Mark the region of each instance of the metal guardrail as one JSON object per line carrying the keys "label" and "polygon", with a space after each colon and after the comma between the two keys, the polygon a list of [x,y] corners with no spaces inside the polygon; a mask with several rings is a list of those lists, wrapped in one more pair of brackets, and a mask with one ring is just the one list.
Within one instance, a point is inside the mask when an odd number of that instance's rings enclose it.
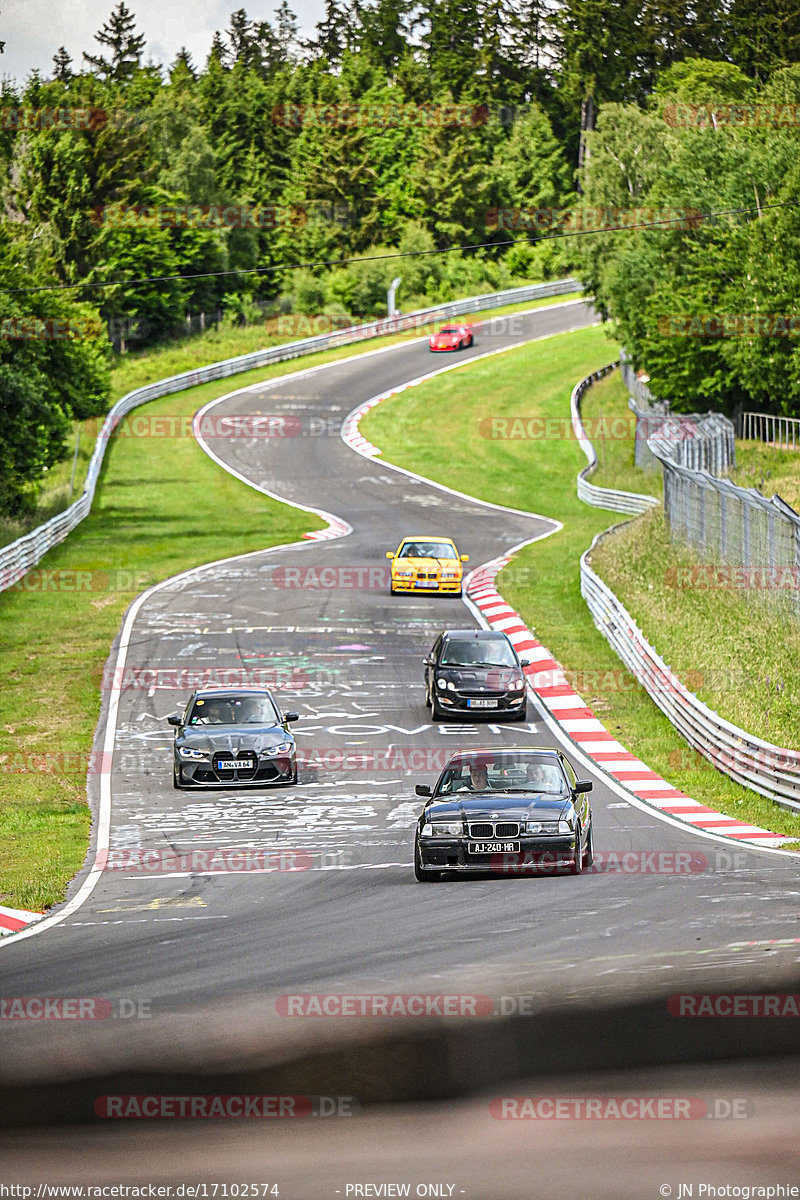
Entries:
{"label": "metal guardrail", "polygon": [[642,513],[660,503],[656,497],[597,486],[590,483],[587,477],[597,464],[597,456],[592,443],[587,436],[580,416],[580,402],[585,392],[593,383],[607,375],[619,365],[613,362],[581,380],[573,390],[570,402],[572,426],[578,441],[588,461],[587,466],[580,471],[577,478],[577,496],[584,502],[590,505],[632,515]]}
{"label": "metal guardrail", "polygon": [[138,406],[171,393],[263,366],[384,335],[418,328],[428,323],[512,304],[583,290],[583,285],[577,280],[569,278],[454,301],[394,317],[381,319],[253,352],[160,380],[126,394],[110,410],[97,437],[82,495],[64,511],[0,550],[0,592],[10,587],[34,567],[51,548],[63,541],[90,512],[107,444],[122,419]]}
{"label": "metal guardrail", "polygon": [[[580,587],[596,626],[640,684],[687,742],[723,773],[787,809],[800,813],[800,751],[779,747],[753,735],[725,720],[701,701],[676,676],[648,642],[625,607],[590,565],[591,552],[601,539],[611,534],[611,529],[597,536],[580,560]],[[685,534],[690,525],[681,507],[692,486],[729,499],[728,519],[716,527],[703,522],[705,548],[711,545],[712,530],[729,529],[727,545],[730,550],[736,529],[741,530],[739,545],[749,547],[737,556],[752,561],[748,556],[757,545],[761,551],[769,540],[770,520],[773,557],[780,542],[775,523],[778,516],[793,524],[793,541],[783,551],[800,568],[800,517],[777,497],[770,500],[703,471],[694,471],[658,454],[658,438],[650,438],[649,446],[663,467],[665,515],[672,530]],[[613,508],[611,489],[594,488],[582,478],[597,459],[580,421],[579,399],[594,380],[608,373],[615,364],[611,364],[580,381],[573,391],[571,405],[573,425],[591,464],[578,475],[578,497],[598,506]],[[764,516],[766,535],[755,542],[747,505],[754,505]],[[615,511],[641,512],[657,502],[653,497],[638,496],[643,507]],[[675,479],[684,480],[676,492]],[[610,493],[606,498],[598,498],[596,493]],[[742,512],[733,508],[738,501]]]}
{"label": "metal guardrail", "polygon": [[608,532],[595,538],[580,560],[581,591],[597,627],[656,704],[689,744],[721,771],[742,785],[767,797],[786,809],[800,813],[800,752],[771,744],[730,723],[707,706],[680,681],[648,642],[625,607],[592,568],[589,561],[592,550]]}
{"label": "metal guardrail", "polygon": [[781,447],[794,450],[800,449],[800,418],[771,414],[746,411],[741,414],[740,425],[742,438],[746,440],[756,440]]}

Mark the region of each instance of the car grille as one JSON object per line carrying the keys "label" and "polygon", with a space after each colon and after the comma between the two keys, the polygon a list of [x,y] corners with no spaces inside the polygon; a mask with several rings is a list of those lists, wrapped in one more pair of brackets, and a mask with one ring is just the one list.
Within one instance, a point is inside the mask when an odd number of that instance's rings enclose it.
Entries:
{"label": "car grille", "polygon": [[474,838],[484,839],[498,837],[515,837],[519,836],[519,822],[502,822],[495,824],[486,822],[470,824],[469,828],[470,836]]}
{"label": "car grille", "polygon": [[433,572],[417,571],[417,578],[427,580],[433,580],[437,579],[437,573]]}

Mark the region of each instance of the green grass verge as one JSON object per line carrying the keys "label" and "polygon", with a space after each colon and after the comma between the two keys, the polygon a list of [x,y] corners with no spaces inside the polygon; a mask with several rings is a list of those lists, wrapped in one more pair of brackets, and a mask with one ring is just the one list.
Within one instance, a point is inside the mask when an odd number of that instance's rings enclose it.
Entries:
{"label": "green grass verge", "polygon": [[[638,685],[594,626],[579,590],[579,557],[597,534],[617,520],[610,513],[590,508],[576,499],[575,478],[585,459],[576,441],[566,436],[537,440],[485,437],[494,422],[505,418],[510,431],[516,418],[552,420],[555,431],[569,425],[569,396],[576,381],[615,356],[604,330],[595,327],[544,340],[447,374],[382,402],[361,421],[361,432],[382,450],[386,459],[478,497],[563,520],[563,530],[524,549],[499,576],[499,588],[564,667],[570,681],[619,740],[675,786],[720,811],[791,836],[800,836],[800,819],[728,779],[693,752]],[[644,553],[648,548],[647,527],[637,522],[627,527],[629,540]],[[626,397],[617,395],[616,408],[609,387],[599,403],[618,415]],[[593,401],[586,397],[584,414],[593,415]],[[620,486],[616,479],[606,475],[606,483]]]}
{"label": "green grass verge", "polygon": [[[262,324],[237,328],[220,328],[168,342],[161,346],[114,356],[111,385],[111,404],[136,388],[156,380],[276,345],[327,332],[323,319],[290,314],[282,318],[270,318]],[[35,511],[22,520],[0,519],[0,547],[8,544],[66,508],[82,492],[99,424],[97,418],[84,422],[76,422],[68,442],[69,456],[50,469],[41,490]],[[353,344],[313,357],[315,363],[329,360],[329,356],[344,357],[363,348],[377,348],[412,340],[442,325],[437,320],[433,326]],[[478,321],[580,298],[581,292],[503,306],[464,319]],[[73,490],[70,490],[75,443],[80,438]],[[287,363],[284,370],[303,369]]]}
{"label": "green grass verge", "polygon": [[740,486],[755,488],[769,499],[775,493],[800,512],[800,452],[783,449],[759,442],[736,440],[737,467],[729,476],[732,482]]}
{"label": "green grass verge", "polygon": [[663,495],[662,476],[661,469],[647,471],[636,466],[634,458],[635,432],[635,418],[628,408],[628,392],[619,371],[614,371],[593,385],[583,397],[581,408],[582,421],[597,455],[597,466],[589,476],[589,482],[596,486],[654,495],[661,501]]}

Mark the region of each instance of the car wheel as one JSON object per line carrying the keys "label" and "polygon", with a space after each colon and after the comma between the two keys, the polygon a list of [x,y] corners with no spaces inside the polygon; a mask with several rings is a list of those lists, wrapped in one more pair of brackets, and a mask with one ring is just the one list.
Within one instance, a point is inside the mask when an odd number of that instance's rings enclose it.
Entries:
{"label": "car wheel", "polygon": [[177,773],[173,767],[173,772],[172,783],[173,789],[178,790],[182,790],[182,785],[179,781]]}
{"label": "car wheel", "polygon": [[435,722],[440,721],[445,719],[445,714],[441,708],[437,703],[435,695],[432,692],[431,701],[431,719]]}
{"label": "car wheel", "polygon": [[582,842],[580,826],[576,827],[576,844],[573,862],[573,874],[578,875],[582,873],[583,869],[585,853],[582,848]]}
{"label": "car wheel", "polygon": [[470,335],[468,342],[468,347],[472,347],[474,344],[474,336]]}
{"label": "car wheel", "polygon": [[594,861],[593,846],[593,826],[590,822],[587,839],[586,848],[584,856],[584,868],[587,869],[591,867]]}
{"label": "car wheel", "polygon": [[418,841],[415,841],[414,864],[414,871],[416,882],[425,883],[438,882],[441,878],[441,873],[437,871],[424,870],[421,864],[421,859]]}

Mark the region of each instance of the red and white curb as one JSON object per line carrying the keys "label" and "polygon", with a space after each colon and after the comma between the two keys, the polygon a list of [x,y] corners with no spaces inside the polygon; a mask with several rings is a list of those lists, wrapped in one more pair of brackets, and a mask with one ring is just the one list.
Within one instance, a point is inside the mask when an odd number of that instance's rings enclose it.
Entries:
{"label": "red and white curb", "polygon": [[43,917],[43,913],[20,910],[0,906],[0,937],[16,932]]}
{"label": "red and white curb", "polygon": [[635,796],[672,817],[704,831],[761,846],[777,846],[787,841],[786,835],[779,835],[720,813],[695,800],[666,781],[622,745],[603,725],[583,699],[570,685],[561,666],[529,630],[520,616],[504,599],[495,586],[496,574],[511,560],[509,555],[491,561],[471,574],[466,589],[467,595],[489,625],[506,633],[520,655],[532,663],[525,671],[529,685],[560,726],[578,746],[583,754]]}

